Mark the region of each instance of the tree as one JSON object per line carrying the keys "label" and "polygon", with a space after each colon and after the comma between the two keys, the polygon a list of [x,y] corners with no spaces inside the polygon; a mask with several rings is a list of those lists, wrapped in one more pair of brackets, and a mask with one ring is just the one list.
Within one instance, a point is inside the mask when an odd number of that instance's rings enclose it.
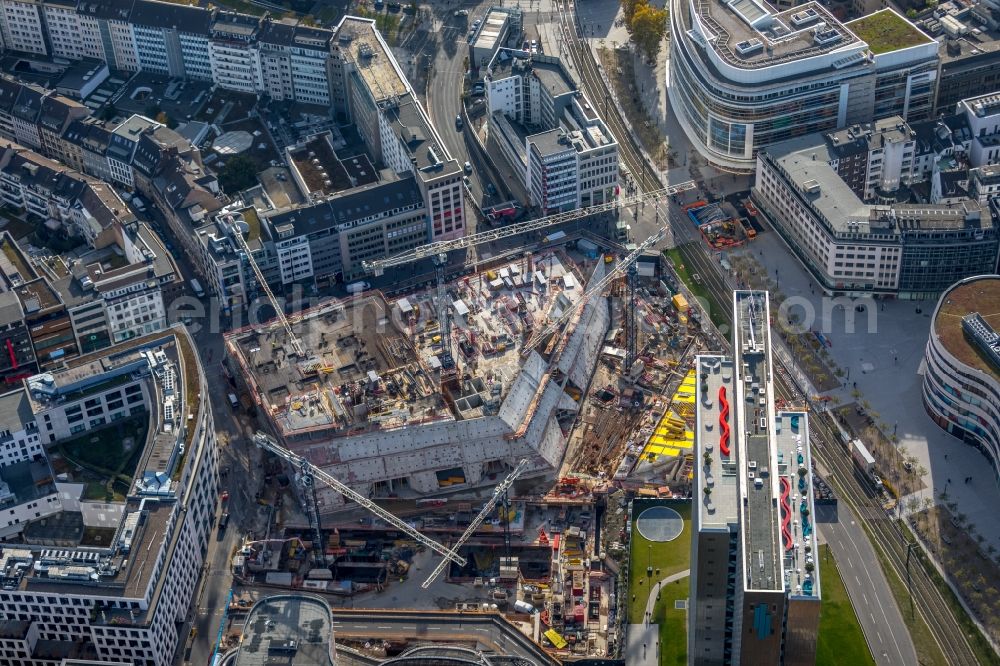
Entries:
{"label": "tree", "polygon": [[647,0],[621,0],[620,4],[622,9],[625,26],[631,34],[632,28],[632,21],[639,7],[647,4]]}
{"label": "tree", "polygon": [[219,173],[219,184],[226,193],[233,194],[253,186],[256,181],[257,165],[252,159],[244,155],[238,155],[229,159]]}
{"label": "tree", "polygon": [[659,9],[643,2],[637,8],[630,24],[632,37],[636,44],[649,60],[655,60],[662,46],[662,42],[666,34],[669,12],[665,9]]}

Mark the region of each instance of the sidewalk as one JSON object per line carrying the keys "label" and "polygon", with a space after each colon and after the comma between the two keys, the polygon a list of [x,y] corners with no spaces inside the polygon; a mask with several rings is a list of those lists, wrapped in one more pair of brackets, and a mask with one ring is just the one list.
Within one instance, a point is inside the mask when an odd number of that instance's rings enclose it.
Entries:
{"label": "sidewalk", "polygon": [[[1000,489],[994,481],[992,469],[981,453],[941,430],[928,416],[922,403],[922,365],[935,301],[876,301],[857,299],[856,304],[872,303],[872,313],[845,310],[822,296],[811,278],[773,230],[768,229],[747,248],[772,276],[778,270],[779,288],[785,295],[811,307],[816,318],[811,327],[822,332],[832,344],[829,351],[833,359],[846,373],[843,386],[824,395],[836,396],[843,405],[854,402],[855,385],[886,427],[889,437],[895,431],[900,443],[929,472],[923,479],[928,488],[917,495],[918,499],[931,498],[938,502],[938,494],[947,486],[948,497],[988,541],[1000,549],[1000,515],[994,509],[1000,502]],[[972,479],[967,485],[962,481],[971,475]]]}

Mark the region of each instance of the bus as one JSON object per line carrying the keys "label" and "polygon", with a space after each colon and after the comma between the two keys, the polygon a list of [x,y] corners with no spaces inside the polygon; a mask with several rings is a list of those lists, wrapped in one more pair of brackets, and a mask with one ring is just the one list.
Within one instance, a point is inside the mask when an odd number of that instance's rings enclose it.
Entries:
{"label": "bus", "polygon": [[193,292],[198,298],[204,297],[205,293],[200,283],[197,279],[190,279],[190,285]]}

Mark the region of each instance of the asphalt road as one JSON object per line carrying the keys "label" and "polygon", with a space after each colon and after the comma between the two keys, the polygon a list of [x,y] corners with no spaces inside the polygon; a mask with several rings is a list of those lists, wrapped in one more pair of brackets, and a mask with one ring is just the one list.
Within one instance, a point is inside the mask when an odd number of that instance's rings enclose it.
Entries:
{"label": "asphalt road", "polygon": [[[231,554],[247,531],[259,528],[263,513],[255,498],[259,481],[248,481],[258,477],[254,474],[261,453],[248,442],[254,426],[246,415],[232,411],[226,396],[231,390],[221,371],[220,363],[224,352],[221,331],[226,327],[224,322],[214,321],[208,317],[195,316],[188,328],[196,343],[206,378],[205,394],[212,396],[211,404],[220,451],[220,471],[227,472],[220,481],[220,497],[216,511],[216,524],[223,511],[231,513],[228,528],[220,533],[216,526],[210,538],[201,581],[181,635],[177,663],[188,663],[198,666],[208,664],[215,649],[220,623],[223,618],[228,594],[233,582],[230,566]],[[195,274],[185,253],[179,251],[172,253],[186,285]],[[155,213],[152,221],[158,232],[176,248],[179,244]],[[184,648],[192,627],[197,631],[188,655]],[[220,498],[223,491],[229,491],[229,499],[224,504]],[[184,296],[194,297],[186,287]],[[168,303],[168,312],[173,312]]]}
{"label": "asphalt road", "polygon": [[900,610],[895,601],[872,545],[849,506],[842,501],[838,507],[817,506],[817,523],[819,530],[829,545],[870,648],[878,665],[895,666],[920,663]]}
{"label": "asphalt road", "polygon": [[[856,515],[846,502],[841,501],[837,510],[826,507],[817,507],[817,523],[836,559],[846,588],[865,634],[866,640],[877,663],[881,665],[919,664],[913,643],[871,542],[859,523]],[[721,280],[717,263],[694,233],[692,226],[678,206],[671,204],[671,220],[679,242],[686,244],[690,264],[687,270],[699,272],[711,290],[719,288],[715,283]],[[870,516],[876,520],[886,520],[885,513]],[[730,285],[723,285],[727,293]]]}

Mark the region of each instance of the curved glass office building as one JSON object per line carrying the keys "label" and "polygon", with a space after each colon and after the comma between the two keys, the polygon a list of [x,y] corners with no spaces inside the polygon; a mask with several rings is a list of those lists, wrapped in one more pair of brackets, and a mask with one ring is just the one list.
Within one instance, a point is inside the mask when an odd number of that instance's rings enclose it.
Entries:
{"label": "curved glass office building", "polygon": [[[761,0],[731,0],[720,2],[671,0],[671,46],[668,90],[674,113],[698,152],[712,164],[722,169],[749,172],[757,149],[789,139],[895,114],[913,121],[931,116],[938,64],[937,43],[889,9],[848,24],[839,23],[820,3],[810,2],[779,13]],[[875,42],[886,22],[897,24],[908,38],[888,49],[860,38],[852,26]]]}
{"label": "curved glass office building", "polygon": [[989,459],[996,475],[1000,453],[1000,331],[1000,275],[971,277],[957,283],[941,296],[935,312],[925,355],[926,370],[923,383],[923,402],[931,418],[947,432],[977,447]]}

